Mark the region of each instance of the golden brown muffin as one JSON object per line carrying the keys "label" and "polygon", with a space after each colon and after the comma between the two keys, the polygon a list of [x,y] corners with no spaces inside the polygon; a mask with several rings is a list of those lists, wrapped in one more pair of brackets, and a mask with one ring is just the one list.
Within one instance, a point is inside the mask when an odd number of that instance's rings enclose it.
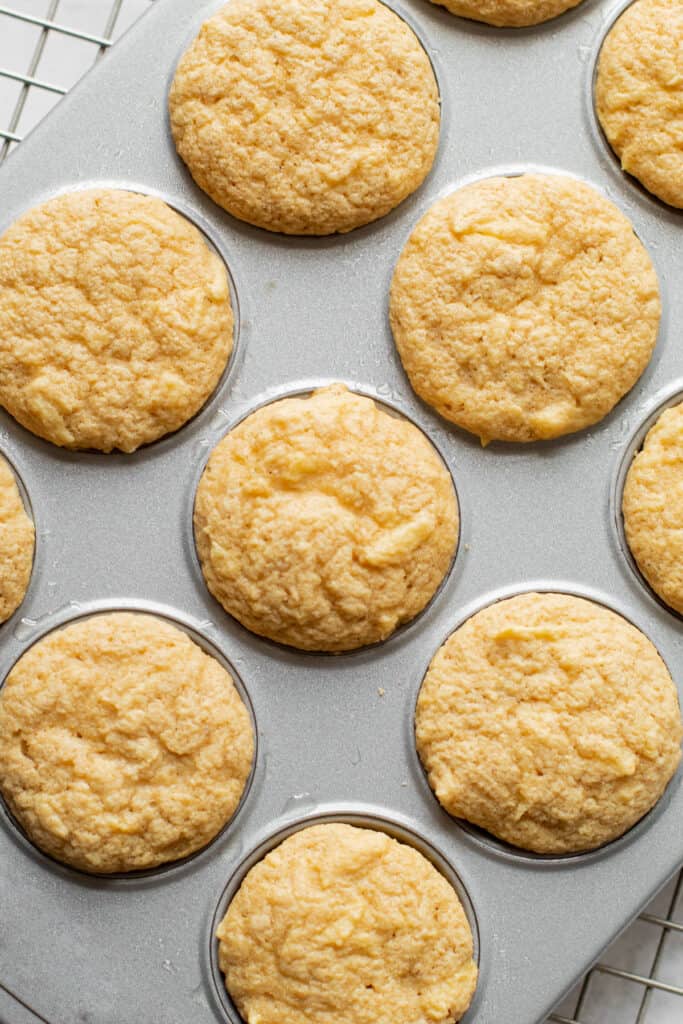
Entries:
{"label": "golden brown muffin", "polygon": [[35,542],[35,532],[34,525],[24,507],[13,472],[4,458],[0,455],[0,622],[6,621],[14,612],[22,602],[29,584],[33,562]]}
{"label": "golden brown muffin", "polygon": [[405,369],[416,392],[446,418],[487,441],[527,442],[553,438],[588,427],[603,418],[635,383],[647,365],[656,341],[661,310],[657,277],[649,257],[625,216],[605,197],[581,181],[558,175],[525,174],[520,176],[489,178],[464,187],[436,203],[417,224],[402,252],[392,279],[390,309],[394,338]]}
{"label": "golden brown muffin", "polygon": [[438,4],[443,6],[453,14],[499,27],[519,27],[532,26],[554,18],[577,5],[582,0],[432,0]]}
{"label": "golden brown muffin", "polygon": [[624,487],[623,502],[624,527],[628,543],[639,568],[656,593],[674,610],[683,615],[683,403],[664,411],[647,435],[642,451],[637,454],[629,470]]}
{"label": "golden brown muffin", "polygon": [[416,850],[375,830],[334,823],[307,827],[289,837],[249,871],[217,930],[220,966],[226,977],[226,987],[245,1021],[255,1024],[376,1024],[379,1020],[402,1024],[426,1021],[442,1024],[458,1021],[471,1003],[477,978],[471,930],[457,895],[445,878]]}
{"label": "golden brown muffin", "polygon": [[85,871],[108,873],[150,868],[188,856],[208,843],[234,814],[251,769],[254,745],[250,716],[225,669],[179,629],[164,620],[145,614],[117,612],[97,615],[51,632],[28,650],[13,667],[0,693],[0,790],[15,818],[38,847],[58,860]]}
{"label": "golden brown muffin", "polygon": [[199,35],[179,62],[169,97],[171,125],[177,149],[198,185],[232,215],[262,228],[291,234],[322,235],[347,231],[383,216],[419,187],[431,167],[438,143],[440,117],[438,88],[428,56],[407,23],[377,0],[233,0],[202,25]]}
{"label": "golden brown muffin", "polygon": [[255,633],[304,650],[343,651],[380,641],[424,609],[449,569],[458,538],[458,510],[451,477],[430,442],[414,425],[382,410],[370,399],[350,392],[341,384],[316,391],[310,398],[286,398],[257,410],[227,434],[211,454],[197,491],[194,517],[196,544],[207,587],[227,611]]}
{"label": "golden brown muffin", "polygon": [[233,346],[233,321],[226,268],[193,225],[155,197],[114,189],[95,189],[64,194],[26,212],[0,238],[0,404],[28,430],[62,447],[131,451],[181,427],[197,412],[215,389]]}
{"label": "golden brown muffin", "polygon": [[619,18],[606,37],[599,58],[595,92],[597,114],[607,140],[619,158],[623,169],[637,178],[653,194],[674,207],[683,208],[683,79],[680,53],[683,36],[683,6],[679,0],[635,0]]}
{"label": "golden brown muffin", "polygon": [[683,732],[676,689],[668,670],[651,642],[624,618],[591,601],[559,593],[527,593],[498,602],[475,614],[454,632],[433,658],[420,692],[416,714],[417,749],[437,798],[447,811],[516,846],[542,854],[566,854],[594,849],[623,834],[655,805],[679,765]]}

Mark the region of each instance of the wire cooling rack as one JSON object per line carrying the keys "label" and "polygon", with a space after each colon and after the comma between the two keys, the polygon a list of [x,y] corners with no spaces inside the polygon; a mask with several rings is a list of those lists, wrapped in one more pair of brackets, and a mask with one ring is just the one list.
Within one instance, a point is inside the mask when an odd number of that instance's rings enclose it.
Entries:
{"label": "wire cooling rack", "polygon": [[[118,36],[144,12],[154,0],[14,0],[10,5],[0,4],[0,164],[30,130],[112,44]],[[677,1024],[683,1023],[683,872],[666,887],[631,927],[606,951],[601,962],[595,966],[549,1018],[548,1024]],[[577,913],[591,913],[589,908],[577,907]],[[529,1024],[525,1022],[501,1022],[501,1024]]]}

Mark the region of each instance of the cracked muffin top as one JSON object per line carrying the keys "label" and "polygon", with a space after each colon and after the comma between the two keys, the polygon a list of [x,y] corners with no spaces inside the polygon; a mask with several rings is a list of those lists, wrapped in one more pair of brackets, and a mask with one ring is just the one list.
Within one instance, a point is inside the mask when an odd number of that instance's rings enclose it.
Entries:
{"label": "cracked muffin top", "polygon": [[661,311],[657,277],[650,259],[628,220],[611,201],[583,182],[559,175],[529,174],[485,179],[457,190],[432,206],[415,227],[400,256],[391,283],[390,314],[394,338],[407,375],[416,392],[446,418],[487,441],[525,442],[553,438],[588,427],[603,418],[635,383],[649,362],[656,341]]}
{"label": "cracked muffin top", "polygon": [[63,194],[27,211],[0,238],[0,404],[28,430],[64,448],[131,451],[181,427],[209,399],[225,367],[233,345],[233,319],[226,268],[194,226],[158,198],[118,189],[92,189]]}
{"label": "cracked muffin top", "polygon": [[227,671],[179,628],[148,614],[116,612],[99,614],[55,630],[34,644],[14,665],[0,693],[0,791],[13,815],[35,845],[56,859],[88,872],[109,873],[152,868],[184,857],[208,844],[235,812],[251,769],[254,745],[250,716]]}
{"label": "cracked muffin top", "polygon": [[13,471],[5,459],[0,455],[0,622],[6,621],[20,605],[28,587],[32,571],[35,543],[35,527],[24,506]]}
{"label": "cracked muffin top", "polygon": [[657,802],[680,762],[683,730],[676,689],[666,666],[648,638],[619,615],[591,601],[561,593],[526,593],[495,603],[472,616],[451,635],[432,660],[419,695],[416,713],[416,747],[436,796],[447,811],[474,824],[513,845],[542,854],[564,854],[594,849],[623,834]]}
{"label": "cracked muffin top", "polygon": [[332,385],[307,397],[282,399],[256,410],[228,433],[212,452],[197,489],[194,518],[197,549],[207,586],[224,608],[251,631],[281,643],[312,651],[345,651],[386,639],[399,625],[410,621],[429,602],[450,567],[458,539],[458,510],[451,476],[425,435],[409,421],[386,412],[371,399],[351,392],[342,385]]}
{"label": "cracked muffin top", "polygon": [[225,975],[227,989],[244,1019],[252,1024],[370,1024],[378,1022],[448,1024],[459,1020],[470,1005],[478,978],[470,927],[459,899],[451,885],[421,853],[379,831],[338,823],[307,826],[283,841],[248,872],[217,931],[220,966]]}
{"label": "cracked muffin top", "polygon": [[408,24],[377,0],[233,0],[207,21],[179,63],[169,95],[170,120],[176,147],[198,185],[218,204],[238,218],[268,230],[291,234],[322,235],[348,231],[385,215],[419,186],[431,167],[438,143],[440,116],[438,88],[428,56]]}

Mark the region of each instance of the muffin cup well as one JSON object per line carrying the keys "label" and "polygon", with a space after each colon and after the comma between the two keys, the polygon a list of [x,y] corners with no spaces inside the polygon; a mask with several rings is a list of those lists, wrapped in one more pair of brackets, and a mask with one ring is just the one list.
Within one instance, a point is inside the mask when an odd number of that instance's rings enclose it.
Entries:
{"label": "muffin cup well", "polygon": [[[220,970],[216,930],[248,872],[271,851],[296,832],[314,825],[340,823],[380,831],[418,851],[438,870],[455,891],[463,907],[472,935],[474,960],[479,968],[481,955],[479,925],[474,907],[463,882],[446,856],[404,819],[396,817],[374,807],[355,808],[327,806],[319,808],[306,815],[283,821],[278,828],[270,832],[243,858],[223,889],[211,918],[204,955],[213,999],[223,1018],[231,1024],[245,1024],[227,991],[223,974]],[[476,991],[471,1006],[461,1020],[462,1024],[469,1024],[474,1021],[477,996]]]}
{"label": "muffin cup well", "polygon": [[123,872],[99,873],[76,868],[51,856],[39,848],[30,838],[11,812],[0,793],[0,821],[8,827],[24,851],[47,867],[76,878],[130,883],[176,872],[195,862],[223,839],[230,830],[248,799],[257,769],[259,757],[259,734],[251,697],[242,679],[220,647],[203,632],[202,625],[170,607],[155,602],[125,600],[92,602],[78,607],[77,611],[71,606],[45,617],[6,673],[0,684],[0,693],[8,676],[22,656],[37,643],[49,635],[77,622],[113,612],[131,612],[158,618],[181,630],[208,655],[216,660],[229,674],[249,716],[254,742],[254,749],[251,768],[239,801],[232,815],[209,842],[186,857],[146,869]]}

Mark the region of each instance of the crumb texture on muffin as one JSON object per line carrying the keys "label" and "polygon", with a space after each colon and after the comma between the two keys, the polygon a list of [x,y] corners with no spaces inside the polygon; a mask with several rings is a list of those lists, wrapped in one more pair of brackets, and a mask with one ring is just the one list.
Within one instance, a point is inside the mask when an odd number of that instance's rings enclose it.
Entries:
{"label": "crumb texture on muffin", "polygon": [[656,804],[680,762],[682,729],[676,688],[667,669],[651,641],[621,616],[585,599],[557,593],[527,593],[501,601],[475,614],[454,632],[433,658],[419,694],[416,716],[417,749],[437,798],[447,811],[516,846],[542,854],[564,854],[594,849],[623,834]]}
{"label": "crumb texture on muffin", "polygon": [[524,442],[553,438],[588,427],[603,418],[635,383],[647,365],[656,342],[661,311],[657,276],[648,254],[636,236],[628,219],[605,197],[581,181],[558,175],[527,174],[485,179],[457,190],[432,206],[415,227],[398,260],[391,286],[390,313],[394,339],[407,374],[416,392],[446,418],[480,437],[483,443],[493,440]]}
{"label": "crumb texture on muffin", "polygon": [[679,0],[635,0],[618,19],[606,37],[599,57],[595,91],[597,114],[607,140],[619,158],[623,169],[637,178],[654,195],[674,207],[683,208],[683,78],[680,53],[683,36],[683,6]]}
{"label": "crumb texture on muffin", "polygon": [[253,632],[300,649],[343,651],[382,640],[424,608],[448,571],[458,538],[458,509],[451,477],[431,443],[416,426],[383,410],[373,401],[334,384],[307,397],[281,399],[254,412],[227,434],[212,453],[197,490],[194,519],[197,549],[208,588],[226,610]]}
{"label": "crumb texture on muffin", "polygon": [[180,427],[201,408],[217,385],[233,346],[233,325],[227,271],[195,227],[158,198],[122,190],[94,189],[63,194],[27,211],[0,238],[0,402],[26,429],[65,448],[132,451]]}
{"label": "crumb texture on muffin", "polygon": [[460,901],[452,886],[421,853],[381,832],[337,823],[307,827],[286,839],[248,872],[217,931],[220,967],[226,977],[226,987],[247,1024],[375,1024],[379,1021],[408,1024],[418,1021],[448,1024],[459,1020],[470,1004],[477,982],[471,930]]}
{"label": "crumb texture on muffin", "polygon": [[61,862],[89,872],[109,873],[151,868],[186,856],[207,844],[235,812],[251,769],[254,745],[250,716],[227,671],[177,627],[148,614],[118,612],[97,615],[52,632],[32,646],[16,663],[0,693],[0,790],[13,815],[38,847]]}
{"label": "crumb texture on muffin", "polygon": [[0,455],[0,622],[6,621],[20,605],[26,593],[32,572],[35,542],[35,527],[25,508],[13,472],[6,460]]}
{"label": "crumb texture on muffin", "polygon": [[177,149],[198,185],[231,214],[255,225],[277,232],[320,235],[347,231],[385,215],[420,185],[432,165],[438,143],[440,117],[438,88],[428,56],[408,24],[378,0],[233,0],[202,25],[199,35],[180,60],[169,96],[171,126]]}
{"label": "crumb texture on muffin", "polygon": [[627,474],[623,498],[623,511],[625,532],[630,549],[641,571],[656,593],[673,609],[683,615],[683,403],[664,411],[648,433],[642,450],[636,456]]}
{"label": "crumb texture on muffin", "polygon": [[582,0],[432,0],[456,15],[482,22],[498,27],[521,27],[532,26],[554,18],[579,4]]}

